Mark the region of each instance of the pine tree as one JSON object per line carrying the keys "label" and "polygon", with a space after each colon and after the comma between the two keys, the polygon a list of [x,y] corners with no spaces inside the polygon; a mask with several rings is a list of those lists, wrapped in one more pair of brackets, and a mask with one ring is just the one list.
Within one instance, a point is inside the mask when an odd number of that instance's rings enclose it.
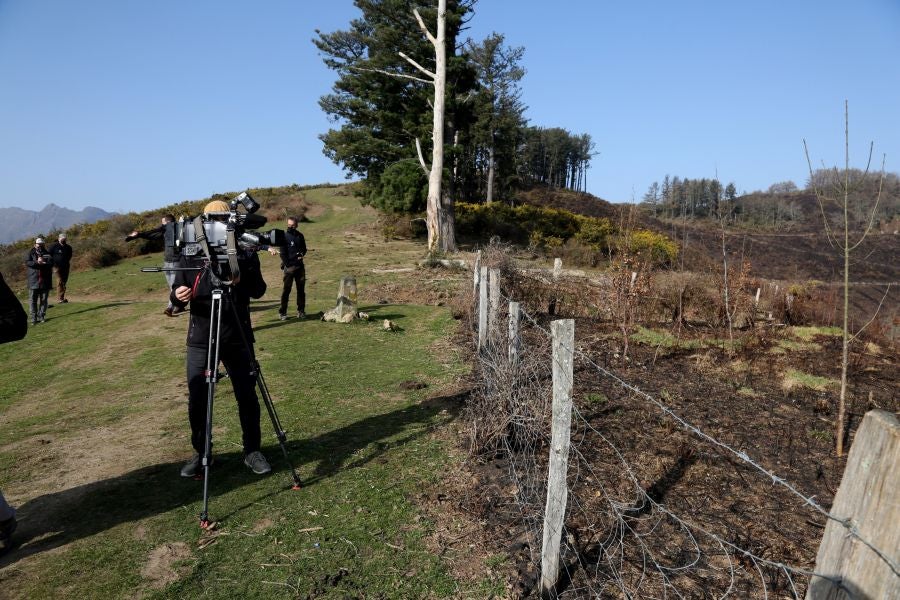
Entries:
{"label": "pine tree", "polygon": [[[388,167],[402,161],[417,161],[415,139],[431,140],[433,86],[421,79],[421,74],[400,56],[400,52],[422,65],[434,64],[434,48],[420,33],[412,11],[419,4],[410,0],[355,0],[354,4],[362,13],[361,17],[352,21],[349,29],[328,33],[318,32],[313,42],[322,54],[324,63],[339,74],[331,93],[321,97],[319,104],[337,126],[320,136],[325,154],[348,173],[348,177],[357,176],[363,180],[367,199],[378,199],[382,175]],[[448,99],[452,99],[472,86],[475,82],[464,59],[455,55],[456,41],[461,26],[470,9],[469,3],[459,0],[448,0],[446,31]],[[447,107],[447,122],[456,123],[466,120],[455,112],[461,107],[451,100]],[[426,22],[435,22],[437,13],[436,7],[419,9]],[[392,178],[391,184],[396,186],[397,178]]]}

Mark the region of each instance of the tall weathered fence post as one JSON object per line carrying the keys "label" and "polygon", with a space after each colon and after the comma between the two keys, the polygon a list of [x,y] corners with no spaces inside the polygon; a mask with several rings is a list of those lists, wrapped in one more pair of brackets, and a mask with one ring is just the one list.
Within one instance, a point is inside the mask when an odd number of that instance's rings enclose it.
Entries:
{"label": "tall weathered fence post", "polygon": [[[477,295],[479,286],[480,274],[480,270],[481,264],[482,254],[481,250],[477,250],[473,271],[473,295]],[[476,300],[477,303],[477,297]]]}
{"label": "tall weathered fence post", "polygon": [[871,599],[900,598],[900,473],[900,424],[893,414],[879,409],[867,412],[852,443],[842,480],[830,511],[835,516],[848,519],[860,536],[885,553],[884,559],[878,557],[875,552],[849,533],[844,524],[829,519],[817,554],[815,572],[840,581],[838,585],[825,578],[812,576],[806,596],[807,600],[842,600],[849,597]]}
{"label": "tall weathered fence post", "polygon": [[518,363],[520,348],[519,326],[521,317],[520,312],[520,304],[517,302],[509,302],[508,309],[508,359],[511,366],[515,367]]}
{"label": "tall weathered fence post", "polygon": [[488,344],[496,344],[498,339],[500,294],[500,273],[499,269],[489,269],[488,282]]}
{"label": "tall weathered fence post", "polygon": [[478,347],[479,351],[484,346],[487,334],[488,322],[488,268],[481,265],[479,274],[478,315]]}
{"label": "tall weathered fence post", "polygon": [[548,306],[548,314],[552,316],[556,314],[558,298],[555,294],[555,289],[558,280],[562,272],[562,262],[561,258],[555,258],[552,273],[552,279],[554,288]]}
{"label": "tall weathered fence post", "polygon": [[552,432],[546,505],[543,531],[541,593],[543,598],[554,598],[559,572],[559,548],[563,529],[567,499],[567,466],[569,451],[572,403],[574,335],[574,319],[552,321],[551,327],[553,355],[552,374],[553,385]]}

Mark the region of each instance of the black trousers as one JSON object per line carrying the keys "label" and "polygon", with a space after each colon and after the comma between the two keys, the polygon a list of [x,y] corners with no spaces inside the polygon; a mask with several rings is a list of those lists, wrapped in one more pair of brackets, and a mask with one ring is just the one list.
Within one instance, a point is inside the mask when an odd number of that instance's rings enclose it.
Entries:
{"label": "black trousers", "polygon": [[[260,418],[260,407],[255,388],[256,384],[256,374],[252,373],[253,365],[249,351],[243,346],[222,345],[219,349],[219,357],[226,369],[236,397],[242,433],[243,450],[245,454],[259,450],[261,443]],[[207,347],[187,346],[187,377],[189,393],[188,414],[191,430],[191,442],[194,449],[202,456],[204,452],[206,427],[208,391],[205,374],[207,359]],[[216,412],[216,407],[214,402],[214,420]]]}
{"label": "black trousers", "polygon": [[70,270],[70,266],[68,265],[56,267],[58,300],[63,301],[65,297]]}
{"label": "black trousers", "polygon": [[305,312],[305,268],[302,261],[291,274],[285,270],[283,272],[283,281],[284,287],[282,292],[279,313],[283,315],[287,313],[287,307],[292,287],[295,282],[297,287],[297,310],[300,312]]}

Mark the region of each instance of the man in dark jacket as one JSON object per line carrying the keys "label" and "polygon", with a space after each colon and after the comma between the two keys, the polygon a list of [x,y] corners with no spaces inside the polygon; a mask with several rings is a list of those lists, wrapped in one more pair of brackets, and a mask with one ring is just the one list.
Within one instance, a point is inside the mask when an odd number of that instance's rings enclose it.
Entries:
{"label": "man in dark jacket", "polygon": [[287,320],[287,308],[292,287],[296,282],[297,292],[297,316],[302,320],[305,316],[305,271],[303,259],[307,251],[304,235],[297,230],[298,222],[297,217],[289,217],[287,221],[287,228],[285,234],[285,244],[277,251],[273,248],[268,249],[272,255],[280,254],[281,260],[281,268],[283,272],[283,288],[279,310],[279,316],[281,320]]}
{"label": "man in dark jacket", "polygon": [[[217,285],[216,276],[208,262],[200,259],[182,257],[179,265],[183,267],[204,267],[198,270],[177,271],[170,298],[174,306],[182,308],[191,303],[187,336],[187,374],[189,393],[188,415],[192,433],[191,442],[196,454],[181,469],[182,477],[193,477],[202,470],[201,458],[205,451],[206,422],[208,386],[205,374],[211,325],[212,291],[216,286],[224,290],[220,307],[221,323],[217,341],[220,359],[227,371],[236,397],[243,438],[244,462],[256,474],[267,474],[271,469],[261,451],[260,408],[255,389],[257,376],[252,346],[254,341],[249,310],[250,298],[258,299],[267,291],[257,254],[238,250],[240,278],[236,286]],[[220,210],[215,201],[208,204],[204,212],[209,214]],[[229,267],[223,263],[218,268],[227,272]],[[221,279],[229,278],[225,272]]]}
{"label": "man in dark jacket", "polygon": [[[150,240],[164,240],[164,252],[163,265],[164,269],[171,269],[178,266],[179,256],[179,250],[175,243],[175,217],[171,214],[167,214],[162,217],[160,226],[150,230],[142,232],[134,230],[124,240],[129,241],[139,238]],[[164,310],[164,314],[171,317],[183,310],[174,306],[170,301]],[[170,292],[174,282],[175,272],[171,270],[163,270]]]}
{"label": "man in dark jacket", "polygon": [[68,301],[65,296],[70,269],[70,265],[73,253],[72,247],[67,242],[67,235],[61,232],[58,237],[58,241],[51,246],[49,250],[57,277],[57,281],[58,303],[67,303]]}
{"label": "man in dark jacket", "polygon": [[[5,282],[0,272],[0,343],[15,341],[24,338],[27,332],[27,316],[21,304],[12,291]],[[15,517],[15,511],[6,501],[0,491],[0,555],[11,547],[11,537],[17,525]]]}
{"label": "man in dark jacket", "polygon": [[52,259],[46,249],[43,238],[39,237],[35,239],[35,245],[26,256],[25,263],[28,267],[27,272],[28,285],[30,292],[30,315],[32,324],[45,321],[49,292],[52,287],[52,272],[53,266]]}

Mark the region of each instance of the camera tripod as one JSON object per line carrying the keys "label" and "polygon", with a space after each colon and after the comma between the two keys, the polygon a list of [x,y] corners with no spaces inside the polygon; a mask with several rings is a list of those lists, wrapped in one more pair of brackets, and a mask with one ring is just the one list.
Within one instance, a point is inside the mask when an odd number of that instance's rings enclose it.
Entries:
{"label": "camera tripod", "polygon": [[[216,384],[220,376],[218,371],[219,357],[219,348],[223,306],[223,297],[226,293],[226,288],[211,267],[207,265],[203,267],[149,268],[141,268],[146,272],[153,272],[173,270],[186,270],[195,271],[207,269],[213,285],[210,312],[210,327],[207,348],[206,366],[203,373],[207,387],[204,451],[201,457],[201,464],[203,468],[203,504],[200,516],[200,527],[207,530],[211,524],[208,513],[209,495],[209,474],[211,465],[212,427],[213,408]],[[290,459],[286,446],[287,436],[281,424],[252,345],[248,339],[234,302],[229,302],[236,327],[240,335],[242,345],[250,358],[252,368],[250,375],[255,377],[255,383],[263,400],[285,460],[290,468],[293,481],[292,490],[300,489],[301,481]]]}

